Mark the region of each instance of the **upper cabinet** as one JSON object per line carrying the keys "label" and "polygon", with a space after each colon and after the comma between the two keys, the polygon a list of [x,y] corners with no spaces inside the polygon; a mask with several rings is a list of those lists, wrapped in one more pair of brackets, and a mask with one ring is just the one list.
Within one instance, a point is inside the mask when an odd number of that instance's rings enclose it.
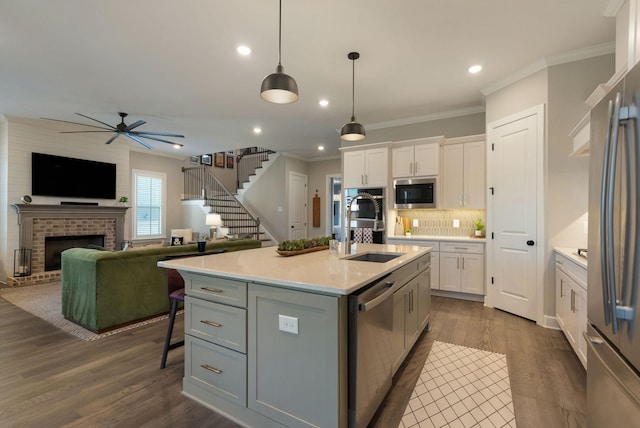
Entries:
{"label": "upper cabinet", "polygon": [[439,175],[439,151],[440,143],[445,139],[442,137],[434,137],[394,143],[395,148],[392,148],[392,178],[427,176]]}
{"label": "upper cabinet", "polygon": [[443,148],[442,158],[443,162],[441,178],[442,187],[441,202],[441,209],[457,209],[462,208],[485,209],[485,147],[484,134],[478,136],[448,139]]}
{"label": "upper cabinet", "polygon": [[348,151],[343,152],[343,188],[387,187],[388,178],[388,149],[386,146],[378,148]]}

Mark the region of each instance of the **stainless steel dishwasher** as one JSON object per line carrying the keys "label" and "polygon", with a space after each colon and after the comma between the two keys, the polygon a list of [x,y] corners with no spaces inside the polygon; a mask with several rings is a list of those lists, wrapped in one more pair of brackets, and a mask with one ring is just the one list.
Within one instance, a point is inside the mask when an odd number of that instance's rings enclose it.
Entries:
{"label": "stainless steel dishwasher", "polygon": [[366,427],[390,388],[392,383],[392,368],[393,298],[394,286],[397,276],[395,271],[356,293],[348,297],[349,316],[348,321],[349,329],[348,364],[349,376],[348,409],[349,427]]}

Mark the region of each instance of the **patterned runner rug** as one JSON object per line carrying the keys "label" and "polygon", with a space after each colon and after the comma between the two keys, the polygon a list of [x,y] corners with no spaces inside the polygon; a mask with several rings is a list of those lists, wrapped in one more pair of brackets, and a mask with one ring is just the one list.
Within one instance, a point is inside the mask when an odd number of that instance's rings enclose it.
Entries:
{"label": "patterned runner rug", "polygon": [[[67,320],[63,316],[61,310],[61,283],[56,283],[18,287],[14,287],[0,288],[0,297],[20,308],[48,322],[58,328],[85,341],[92,341],[117,334],[126,331],[163,320],[168,319],[168,315],[163,315],[103,333],[97,334],[83,328],[78,325]],[[180,310],[178,314],[183,313]]]}
{"label": "patterned runner rug", "polygon": [[403,428],[418,427],[516,427],[506,359],[506,355],[435,341],[434,342],[399,426]]}

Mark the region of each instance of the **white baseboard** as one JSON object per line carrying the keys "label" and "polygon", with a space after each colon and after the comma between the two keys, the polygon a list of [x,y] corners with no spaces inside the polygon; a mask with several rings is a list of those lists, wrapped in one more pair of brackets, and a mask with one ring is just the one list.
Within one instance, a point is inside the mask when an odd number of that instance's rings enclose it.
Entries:
{"label": "white baseboard", "polygon": [[555,316],[553,316],[545,315],[543,321],[540,325],[545,328],[553,329],[557,330],[561,330],[560,326],[559,325]]}

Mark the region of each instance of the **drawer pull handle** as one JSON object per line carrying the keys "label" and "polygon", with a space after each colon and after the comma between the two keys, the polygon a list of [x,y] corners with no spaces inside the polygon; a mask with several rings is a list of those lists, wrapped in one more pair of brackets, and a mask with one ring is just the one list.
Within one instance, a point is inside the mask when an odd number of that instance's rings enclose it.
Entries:
{"label": "drawer pull handle", "polygon": [[206,364],[202,364],[201,367],[216,374],[222,374],[223,372],[223,371],[214,367],[210,366]]}
{"label": "drawer pull handle", "polygon": [[223,290],[207,287],[202,287],[202,290],[208,291],[216,293],[222,293],[223,291]]}
{"label": "drawer pull handle", "polygon": [[453,247],[457,250],[468,250],[468,247]]}
{"label": "drawer pull handle", "polygon": [[217,323],[212,321],[205,320],[201,320],[200,322],[207,325],[218,328],[223,326],[222,325],[222,324]]}

